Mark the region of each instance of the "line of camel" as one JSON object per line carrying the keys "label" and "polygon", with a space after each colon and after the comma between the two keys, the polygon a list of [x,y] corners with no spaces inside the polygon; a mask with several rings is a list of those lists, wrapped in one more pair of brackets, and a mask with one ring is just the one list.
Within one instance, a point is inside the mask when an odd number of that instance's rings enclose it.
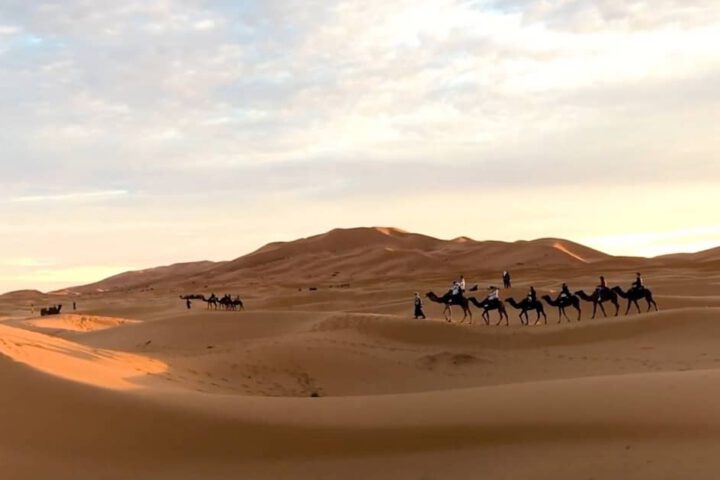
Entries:
{"label": "line of camel", "polygon": [[213,294],[207,298],[203,295],[190,294],[192,295],[180,295],[180,299],[186,300],[200,300],[207,303],[207,308],[216,310],[220,309],[229,310],[244,310],[244,305],[241,299],[237,296],[234,300],[230,295],[226,295],[221,298],[219,298]]}
{"label": "line of camel", "polygon": [[[571,321],[566,312],[566,308],[574,308],[577,312],[577,321],[581,321],[581,300],[591,302],[593,306],[592,318],[595,318],[598,306],[606,318],[607,316],[603,303],[608,302],[615,306],[615,317],[619,314],[619,298],[628,300],[625,316],[634,304],[640,314],[641,312],[638,300],[646,300],[648,312],[654,307],[657,312],[658,308],[650,289],[644,288],[640,290],[632,288],[625,292],[619,285],[608,289],[594,291],[591,295],[581,290],[577,291],[570,297],[565,296],[555,299],[546,294],[541,297],[547,304],[558,309],[558,323],[561,323],[563,316],[567,321]],[[452,305],[462,308],[464,315],[461,324],[469,317],[472,325],[472,313],[470,309],[470,302],[482,310],[482,317],[486,325],[490,324],[490,312],[494,310],[498,311],[500,318],[496,325],[500,325],[504,319],[509,326],[509,318],[504,303],[500,300],[494,300],[482,302],[473,297],[465,297],[464,295],[452,296],[450,292],[440,297],[431,291],[425,294],[429,300],[446,305],[443,312],[447,322],[452,322]],[[526,298],[519,302],[511,297],[504,300],[512,307],[521,311],[519,317],[522,325],[529,325],[528,312],[535,311],[537,315],[535,325],[539,324],[541,316],[547,325],[547,318],[543,304],[540,300],[532,302]]]}

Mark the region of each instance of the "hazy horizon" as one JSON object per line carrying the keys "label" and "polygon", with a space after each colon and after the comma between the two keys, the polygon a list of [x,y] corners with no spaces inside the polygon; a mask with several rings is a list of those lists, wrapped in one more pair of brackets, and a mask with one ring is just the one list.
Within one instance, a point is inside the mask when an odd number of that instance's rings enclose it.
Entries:
{"label": "hazy horizon", "polygon": [[7,2],[0,6],[0,110],[3,174],[0,178],[0,292],[29,288],[47,290],[96,281],[118,272],[186,261],[232,259],[273,241],[303,238],[339,227],[386,225],[443,238],[462,236],[509,241],[547,237],[562,237],[612,254],[643,256],[697,251],[720,246],[720,122],[720,7],[713,1],[527,0],[478,0],[298,2],[294,0],[240,3],[200,0],[123,1],[101,6],[70,0],[63,2]]}
{"label": "hazy horizon", "polygon": [[[277,239],[252,248],[235,256],[227,258],[199,258],[179,260],[164,264],[137,266],[131,267],[125,270],[111,271],[102,273],[102,277],[93,278],[83,283],[87,284],[103,280],[112,276],[130,271],[148,269],[182,263],[187,263],[207,261],[218,262],[235,260],[235,259],[251,253],[259,249],[272,242],[290,242],[307,237],[301,237],[299,238]],[[425,232],[420,232],[410,231],[399,227],[386,225],[342,227],[346,229],[379,228],[390,228],[397,229],[412,234],[428,235],[443,240],[449,241],[461,237],[470,237],[467,235],[459,235],[450,237],[438,235],[430,235]],[[66,284],[59,280],[56,284],[49,285],[45,290],[29,285],[18,289],[4,291],[0,291],[0,294],[7,293],[17,290],[35,289],[43,291],[50,291],[78,286],[82,284]],[[556,237],[539,237],[535,238],[530,238],[510,240],[502,240],[489,238],[485,239],[472,238],[472,240],[483,242],[484,241],[502,241],[507,242],[539,240],[543,238],[558,238]],[[615,253],[605,250],[567,238],[562,238],[565,240],[577,243],[600,251],[604,253],[616,256],[623,256],[623,253]],[[666,252],[660,255],[678,253],[696,253],[705,249],[677,252]],[[322,235],[330,231],[316,233],[315,235]],[[720,247],[719,244],[708,248]]]}

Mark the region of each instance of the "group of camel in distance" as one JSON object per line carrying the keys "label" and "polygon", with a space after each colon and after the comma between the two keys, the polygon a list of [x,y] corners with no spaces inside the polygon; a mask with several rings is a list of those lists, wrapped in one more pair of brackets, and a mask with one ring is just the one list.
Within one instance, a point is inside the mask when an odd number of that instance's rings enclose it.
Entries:
{"label": "group of camel in distance", "polygon": [[[631,288],[625,292],[619,285],[611,288],[595,290],[591,295],[582,290],[574,292],[570,297],[564,296],[554,299],[547,294],[541,297],[549,306],[558,308],[558,323],[561,323],[563,316],[567,321],[571,321],[565,312],[566,308],[574,308],[577,312],[577,321],[581,321],[581,300],[591,302],[593,306],[592,318],[595,318],[598,306],[606,318],[607,316],[603,303],[608,302],[615,306],[615,316],[619,315],[619,297],[628,301],[625,315],[627,315],[632,305],[636,306],[638,313],[642,313],[638,301],[644,299],[647,303],[647,311],[654,307],[657,312],[658,307],[653,298],[652,291],[646,288],[640,289]],[[472,325],[472,313],[470,309],[470,302],[482,310],[482,317],[486,325],[490,325],[490,311],[497,310],[500,316],[499,320],[496,325],[500,325],[504,319],[509,326],[509,318],[503,300],[494,300],[482,302],[474,297],[466,297],[462,294],[454,296],[449,292],[440,297],[431,291],[425,294],[429,300],[445,305],[443,313],[447,322],[452,322],[452,312],[451,307],[456,306],[462,308],[464,316],[460,323],[464,323],[468,316]],[[533,302],[526,298],[519,302],[510,296],[504,301],[516,309],[521,310],[519,317],[522,325],[529,325],[528,312],[535,311],[537,315],[535,326],[539,323],[542,315],[545,324],[547,324],[547,318],[543,304],[539,299]]]}
{"label": "group of camel in distance", "polygon": [[222,309],[227,311],[244,310],[244,305],[242,301],[239,297],[233,298],[228,294],[220,298],[213,294],[212,294],[207,298],[203,295],[192,294],[190,295],[181,295],[180,299],[188,301],[193,300],[200,300],[207,303],[207,308],[215,310]]}

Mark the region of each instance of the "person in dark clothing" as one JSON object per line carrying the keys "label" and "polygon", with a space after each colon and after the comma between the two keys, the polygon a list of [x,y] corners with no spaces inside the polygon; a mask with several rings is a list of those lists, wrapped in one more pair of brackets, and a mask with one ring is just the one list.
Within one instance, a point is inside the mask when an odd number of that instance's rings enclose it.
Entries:
{"label": "person in dark clothing", "polygon": [[414,305],[414,318],[416,319],[420,318],[425,319],[426,317],[423,310],[423,303],[419,293],[415,292]]}
{"label": "person in dark clothing", "polygon": [[75,301],[74,300],[72,306],[74,312],[77,308],[77,306]]}
{"label": "person in dark clothing", "polygon": [[511,288],[511,280],[510,273],[506,271],[504,271],[503,274],[503,282],[504,288]]}
{"label": "person in dark clothing", "polygon": [[570,298],[572,295],[566,283],[563,283],[562,286],[561,291],[556,300],[558,302],[564,298]]}
{"label": "person in dark clothing", "polygon": [[535,290],[533,286],[531,286],[527,297],[528,301],[531,305],[537,302],[537,295]]}
{"label": "person in dark clothing", "polygon": [[642,291],[644,288],[644,283],[640,272],[637,272],[635,281],[632,284],[632,288],[636,289],[638,291]]}
{"label": "person in dark clothing", "polygon": [[598,293],[598,297],[601,298],[603,297],[604,293],[608,290],[607,283],[604,276],[600,276],[600,283],[596,288],[596,292]]}

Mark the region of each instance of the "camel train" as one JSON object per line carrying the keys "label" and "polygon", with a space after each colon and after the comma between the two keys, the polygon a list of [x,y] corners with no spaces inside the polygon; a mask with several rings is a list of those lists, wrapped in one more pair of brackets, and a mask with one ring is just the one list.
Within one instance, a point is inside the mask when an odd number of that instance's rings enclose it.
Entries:
{"label": "camel train", "polygon": [[62,308],[62,304],[58,304],[60,305],[56,305],[49,307],[45,308],[41,308],[40,311],[41,316],[57,315],[60,314]]}
{"label": "camel train", "polygon": [[[592,303],[593,310],[591,318],[595,319],[598,307],[605,318],[607,315],[604,304],[609,303],[615,307],[615,316],[619,316],[620,306],[619,299],[627,300],[626,316],[634,304],[639,314],[641,310],[638,300],[646,300],[648,312],[653,308],[657,311],[658,307],[653,297],[651,290],[643,286],[640,279],[633,287],[626,291],[619,286],[608,288],[607,286],[599,287],[590,294],[580,289],[571,294],[563,283],[564,290],[559,297],[553,298],[548,295],[542,295],[542,300],[550,306],[558,310],[558,323],[562,322],[563,316],[568,322],[571,321],[566,312],[569,307],[577,312],[576,320],[580,321],[582,316],[581,301]],[[518,302],[514,298],[510,297],[503,302],[499,297],[493,298],[491,296],[481,301],[474,297],[465,297],[462,290],[451,290],[443,296],[439,296],[431,291],[425,295],[430,301],[444,305],[443,314],[447,322],[452,323],[452,307],[460,307],[464,315],[460,323],[464,323],[469,317],[469,323],[473,324],[472,313],[470,307],[471,303],[483,311],[481,315],[486,325],[490,325],[490,312],[497,309],[499,315],[498,326],[505,320],[505,325],[509,325],[509,318],[505,303],[520,311],[519,318],[521,324],[525,326],[529,325],[529,312],[535,312],[536,316],[534,325],[540,323],[542,318],[543,323],[547,325],[547,317],[543,303],[534,297],[534,289],[531,290],[532,295]],[[478,290],[474,287],[471,291]]]}
{"label": "camel train", "polygon": [[207,309],[212,310],[220,310],[231,311],[244,310],[244,305],[241,299],[237,296],[234,298],[227,294],[220,298],[213,293],[207,298],[203,295],[198,295],[194,294],[188,295],[181,295],[179,298],[188,302],[192,300],[199,300],[205,302],[207,305]]}

